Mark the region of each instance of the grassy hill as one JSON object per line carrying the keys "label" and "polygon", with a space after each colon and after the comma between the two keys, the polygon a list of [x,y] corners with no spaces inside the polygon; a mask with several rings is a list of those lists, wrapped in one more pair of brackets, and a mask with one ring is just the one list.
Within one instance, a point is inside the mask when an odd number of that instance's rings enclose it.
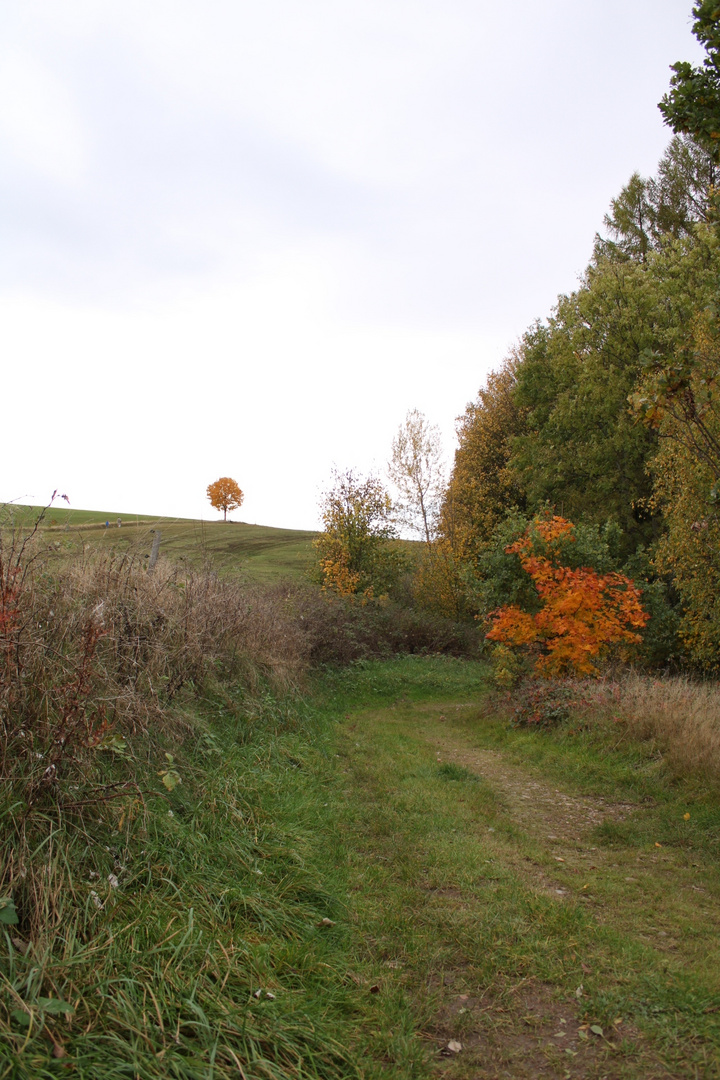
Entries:
{"label": "grassy hill", "polygon": [[[231,575],[239,573],[255,581],[266,581],[281,578],[302,578],[312,561],[314,532],[253,525],[241,522],[205,521],[190,519],[144,516],[54,507],[47,511],[41,528],[43,536],[61,552],[71,553],[88,546],[115,552],[132,551],[142,555],[150,553],[155,530],[162,532],[161,553],[172,560],[184,560],[198,566],[209,564],[215,569]],[[16,525],[27,529],[37,518],[42,508],[12,505],[4,508],[2,524],[6,529]]]}

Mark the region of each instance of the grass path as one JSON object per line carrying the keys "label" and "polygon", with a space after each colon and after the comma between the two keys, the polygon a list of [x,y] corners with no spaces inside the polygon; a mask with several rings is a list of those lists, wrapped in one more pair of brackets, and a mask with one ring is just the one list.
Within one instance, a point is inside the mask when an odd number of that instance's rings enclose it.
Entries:
{"label": "grass path", "polygon": [[[39,873],[48,905],[47,930],[30,942],[23,924],[0,928],[0,1080],[431,1080],[720,1078],[720,807],[717,792],[687,780],[673,780],[658,755],[601,730],[536,732],[513,729],[490,711],[485,667],[442,657],[402,657],[319,674],[303,699],[246,694],[219,684],[202,699],[186,694],[186,728],[135,741],[132,760],[147,796],[128,807],[112,800],[84,820],[50,821]],[[169,792],[158,779],[168,748],[183,781]],[[13,896],[21,913],[28,899],[19,886]]]}
{"label": "grass path", "polygon": [[669,787],[656,768],[582,739],[560,751],[559,737],[512,732],[490,716],[475,702],[408,702],[347,714],[341,738],[343,825],[349,860],[353,946],[359,963],[358,988],[367,992],[368,1029],[374,1063],[366,1065],[367,1077],[445,1076],[454,1078],[545,1077],[712,1077],[720,1075],[720,958],[717,929],[720,924],[720,883],[717,870],[717,829],[695,820],[712,811],[699,792]]}

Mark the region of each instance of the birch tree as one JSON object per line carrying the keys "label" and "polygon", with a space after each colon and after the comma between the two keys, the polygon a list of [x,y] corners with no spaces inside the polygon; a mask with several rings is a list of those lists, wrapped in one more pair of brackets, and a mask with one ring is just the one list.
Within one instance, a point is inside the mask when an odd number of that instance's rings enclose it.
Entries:
{"label": "birch tree", "polygon": [[395,501],[395,517],[397,522],[423,537],[428,546],[432,544],[435,534],[437,517],[444,487],[444,475],[439,427],[429,423],[423,413],[414,408],[408,412],[392,443],[392,456],[388,466],[388,474],[398,493],[398,497]]}

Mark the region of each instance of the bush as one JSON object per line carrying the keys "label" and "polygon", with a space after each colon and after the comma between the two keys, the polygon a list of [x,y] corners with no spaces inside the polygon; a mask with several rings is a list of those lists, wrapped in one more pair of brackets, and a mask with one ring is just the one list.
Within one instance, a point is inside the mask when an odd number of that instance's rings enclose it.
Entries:
{"label": "bush", "polygon": [[579,705],[577,684],[559,681],[528,679],[515,690],[513,697],[515,705],[511,715],[511,724],[516,727],[549,728],[568,720],[573,709]]}
{"label": "bush", "polygon": [[483,646],[478,626],[459,623],[444,617],[390,602],[363,605],[308,587],[292,586],[280,590],[285,598],[286,610],[292,612],[305,637],[308,658],[312,664],[346,665],[357,660],[402,653],[411,654],[441,654],[455,656],[477,656]]}

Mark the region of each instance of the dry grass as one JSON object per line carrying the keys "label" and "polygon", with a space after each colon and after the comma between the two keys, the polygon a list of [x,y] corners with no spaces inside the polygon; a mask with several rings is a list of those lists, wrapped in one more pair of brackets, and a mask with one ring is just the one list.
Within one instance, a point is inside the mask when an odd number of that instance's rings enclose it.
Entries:
{"label": "dry grass", "polygon": [[77,829],[90,835],[101,807],[134,814],[142,813],[149,755],[161,758],[192,732],[193,700],[208,686],[227,679],[251,695],[263,684],[284,692],[299,681],[306,666],[309,648],[305,633],[278,593],[221,580],[214,573],[180,569],[162,561],[148,574],[141,558],[91,555],[55,561],[36,536],[12,541],[0,549],[0,819],[8,842],[0,868],[0,893],[16,891],[31,935],[51,931],[62,916],[63,851],[55,849],[54,834],[71,819]]}
{"label": "dry grass", "polygon": [[685,677],[657,677],[631,673],[617,680],[583,685],[582,695],[589,715],[599,713],[609,723],[617,724],[632,738],[654,742],[674,772],[680,775],[699,776],[714,782],[720,781],[720,685],[713,682],[698,682]]}
{"label": "dry grass", "polygon": [[32,557],[14,571],[6,566],[6,577],[14,582],[14,597],[0,634],[0,714],[3,720],[5,760],[0,767],[6,772],[8,749],[15,757],[24,741],[34,754],[50,752],[56,772],[72,750],[91,749],[112,732],[122,736],[148,731],[151,725],[171,723],[172,703],[183,686],[201,686],[206,677],[220,668],[252,686],[264,677],[283,690],[296,683],[305,667],[308,650],[304,633],[276,593],[219,579],[214,573],[182,570],[160,561],[151,575],[144,570],[142,562],[131,557],[93,557],[52,565]]}

